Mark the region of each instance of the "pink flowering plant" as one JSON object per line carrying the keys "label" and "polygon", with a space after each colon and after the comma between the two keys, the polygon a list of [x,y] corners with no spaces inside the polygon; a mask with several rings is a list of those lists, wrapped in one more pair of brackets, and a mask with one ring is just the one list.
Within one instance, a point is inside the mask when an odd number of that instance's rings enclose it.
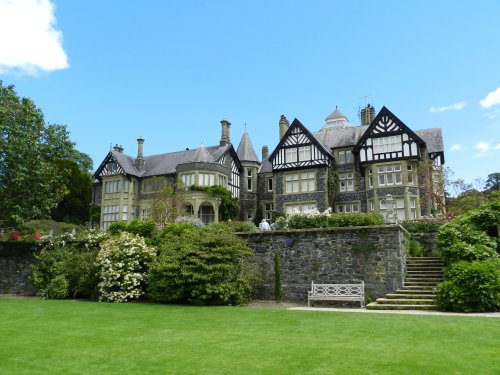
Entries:
{"label": "pink flowering plant", "polygon": [[99,300],[110,302],[123,302],[139,298],[144,294],[146,276],[149,265],[156,256],[156,250],[146,244],[143,238],[137,235],[126,232],[122,232],[117,235],[103,242],[97,257],[97,263],[100,269],[100,282],[98,286],[100,295]]}

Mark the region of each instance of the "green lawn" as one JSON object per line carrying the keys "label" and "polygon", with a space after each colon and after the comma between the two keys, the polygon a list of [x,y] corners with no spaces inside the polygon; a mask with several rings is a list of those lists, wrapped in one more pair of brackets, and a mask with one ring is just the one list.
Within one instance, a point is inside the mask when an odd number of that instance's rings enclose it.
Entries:
{"label": "green lawn", "polygon": [[273,374],[490,374],[500,374],[500,318],[427,316],[330,312],[293,311],[282,309],[230,307],[199,307],[141,304],[117,304],[65,301],[42,301],[34,299],[0,299],[0,374]]}

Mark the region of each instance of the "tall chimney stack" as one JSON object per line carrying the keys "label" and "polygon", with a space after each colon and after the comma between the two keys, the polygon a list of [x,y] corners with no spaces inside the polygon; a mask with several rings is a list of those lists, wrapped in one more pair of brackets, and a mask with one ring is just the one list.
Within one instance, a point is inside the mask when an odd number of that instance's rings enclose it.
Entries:
{"label": "tall chimney stack", "polygon": [[375,109],[372,105],[368,104],[365,108],[361,109],[361,114],[360,112],[361,118],[361,125],[364,126],[369,126],[374,119],[375,117]]}
{"label": "tall chimney stack", "polygon": [[113,148],[114,151],[121,153],[123,153],[124,149],[122,146],[122,145],[115,144],[115,146]]}
{"label": "tall chimney stack", "polygon": [[264,145],[262,148],[262,161],[266,160],[268,158],[269,150],[267,145]]}
{"label": "tall chimney stack", "polygon": [[230,127],[231,123],[228,121],[224,119],[221,122],[221,134],[220,145],[223,146],[230,144]]}
{"label": "tall chimney stack", "polygon": [[139,170],[143,169],[144,165],[143,148],[144,140],[141,135],[137,140],[138,146],[138,152],[137,157],[135,163],[136,168]]}
{"label": "tall chimney stack", "polygon": [[281,140],[290,126],[289,123],[287,119],[284,115],[281,115],[279,123],[280,138],[279,139]]}

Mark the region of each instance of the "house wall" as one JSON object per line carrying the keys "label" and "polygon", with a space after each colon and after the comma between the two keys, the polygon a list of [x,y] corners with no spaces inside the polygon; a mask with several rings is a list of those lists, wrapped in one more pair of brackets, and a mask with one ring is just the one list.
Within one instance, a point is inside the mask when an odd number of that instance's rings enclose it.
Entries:
{"label": "house wall", "polygon": [[310,289],[312,280],[316,283],[348,283],[364,281],[366,293],[370,298],[378,298],[403,286],[406,260],[405,248],[408,242],[408,238],[401,226],[372,226],[360,228],[338,228],[247,233],[239,233],[239,236],[247,240],[250,247],[254,250],[263,278],[263,282],[258,292],[258,299],[274,299],[275,274],[273,257],[275,252],[280,255],[282,287],[285,300],[301,302],[307,301],[307,293]]}

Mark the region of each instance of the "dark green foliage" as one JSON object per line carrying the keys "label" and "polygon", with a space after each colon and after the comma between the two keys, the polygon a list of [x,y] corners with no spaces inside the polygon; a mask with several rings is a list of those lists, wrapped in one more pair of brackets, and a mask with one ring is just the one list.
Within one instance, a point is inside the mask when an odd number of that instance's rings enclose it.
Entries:
{"label": "dark green foliage", "polygon": [[439,255],[443,258],[445,262],[449,263],[461,260],[475,260],[486,259],[496,255],[496,243],[495,239],[488,236],[485,232],[478,229],[468,220],[458,218],[440,228],[438,235],[437,244],[439,251]]}
{"label": "dark green foliage", "polygon": [[70,140],[68,131],[65,126],[57,125],[46,125],[41,109],[37,108],[33,101],[27,98],[20,98],[15,91],[13,86],[4,87],[0,80],[0,219],[8,225],[17,225],[28,220],[49,218],[50,214],[68,192],[69,188],[66,176],[57,165],[57,161],[62,159],[75,161],[83,172],[91,168],[91,159],[86,155],[79,152],[74,148],[75,144]]}
{"label": "dark green foliage", "polygon": [[49,299],[65,299],[68,295],[68,290],[69,284],[64,275],[58,275],[50,281],[46,289],[46,297]]}
{"label": "dark green foliage", "polygon": [[275,298],[276,302],[281,302],[283,298],[283,293],[281,279],[281,264],[280,255],[277,251],[273,256],[274,264],[274,265],[275,287],[274,285],[275,293]]}
{"label": "dark green foliage", "polygon": [[53,243],[47,242],[37,256],[36,254],[37,262],[32,267],[32,276],[31,280],[33,285],[40,295],[46,298],[56,298],[55,295],[61,296],[61,293],[55,293],[55,290],[62,291],[63,278],[67,284],[66,291],[66,296],[88,298],[96,298],[97,294],[98,274],[98,268],[96,264],[96,260],[99,247],[99,240],[83,241],[79,240],[70,242],[56,238]]}
{"label": "dark green foliage", "polygon": [[146,221],[134,220],[129,224],[122,221],[114,222],[110,225],[108,229],[108,234],[115,235],[122,232],[127,232],[131,233],[136,234],[146,239],[150,242],[157,233],[156,226],[153,221]]}
{"label": "dark green foliage", "polygon": [[252,284],[255,273],[251,263],[252,253],[243,240],[239,238],[224,225],[212,225],[199,228],[195,227],[189,230],[184,226],[178,231],[173,230],[176,224],[171,224],[167,232],[161,233],[162,241],[158,245],[160,254],[150,267],[148,278],[148,296],[152,301],[167,303],[188,303],[200,305],[238,305],[250,300],[252,293]]}
{"label": "dark green foliage", "polygon": [[442,225],[446,223],[446,219],[436,218],[424,218],[417,220],[406,220],[401,222],[401,224],[405,229],[411,233],[433,233],[437,232]]}
{"label": "dark green foliage", "polygon": [[127,231],[131,233],[136,234],[147,239],[151,239],[156,233],[156,226],[154,222],[152,221],[147,221],[133,220],[127,227]]}
{"label": "dark green foliage", "polygon": [[52,220],[82,224],[88,222],[90,218],[90,210],[89,206],[91,202],[92,194],[92,181],[91,174],[85,171],[82,171],[76,162],[69,160],[57,160],[55,163],[59,172],[65,176],[65,184],[69,190],[68,193],[51,213]]}
{"label": "dark green foliage", "polygon": [[500,311],[500,261],[497,259],[490,259],[486,260],[469,262],[465,261],[454,263],[446,273],[446,281],[441,284],[437,287],[436,302],[440,310],[466,312]]}
{"label": "dark green foliage", "polygon": [[110,224],[107,231],[110,235],[115,235],[122,232],[127,231],[128,226],[127,223],[126,223],[122,221],[117,221]]}
{"label": "dark green foliage", "polygon": [[423,245],[416,240],[414,239],[410,239],[409,244],[409,255],[413,257],[421,257],[425,256],[425,249]]}
{"label": "dark green foliage", "polygon": [[486,202],[479,208],[471,212],[467,216],[467,220],[472,223],[478,228],[486,232],[489,236],[494,237],[498,237],[498,226],[500,223],[500,199],[495,199]]}
{"label": "dark green foliage", "polygon": [[257,230],[257,226],[251,221],[230,221],[225,224],[235,232],[256,232]]}
{"label": "dark green foliage", "polygon": [[292,215],[287,219],[288,229],[299,229],[316,228],[337,227],[361,226],[378,225],[383,225],[383,217],[377,213],[350,213],[348,214],[332,214],[328,215],[322,214],[313,215],[305,214]]}

